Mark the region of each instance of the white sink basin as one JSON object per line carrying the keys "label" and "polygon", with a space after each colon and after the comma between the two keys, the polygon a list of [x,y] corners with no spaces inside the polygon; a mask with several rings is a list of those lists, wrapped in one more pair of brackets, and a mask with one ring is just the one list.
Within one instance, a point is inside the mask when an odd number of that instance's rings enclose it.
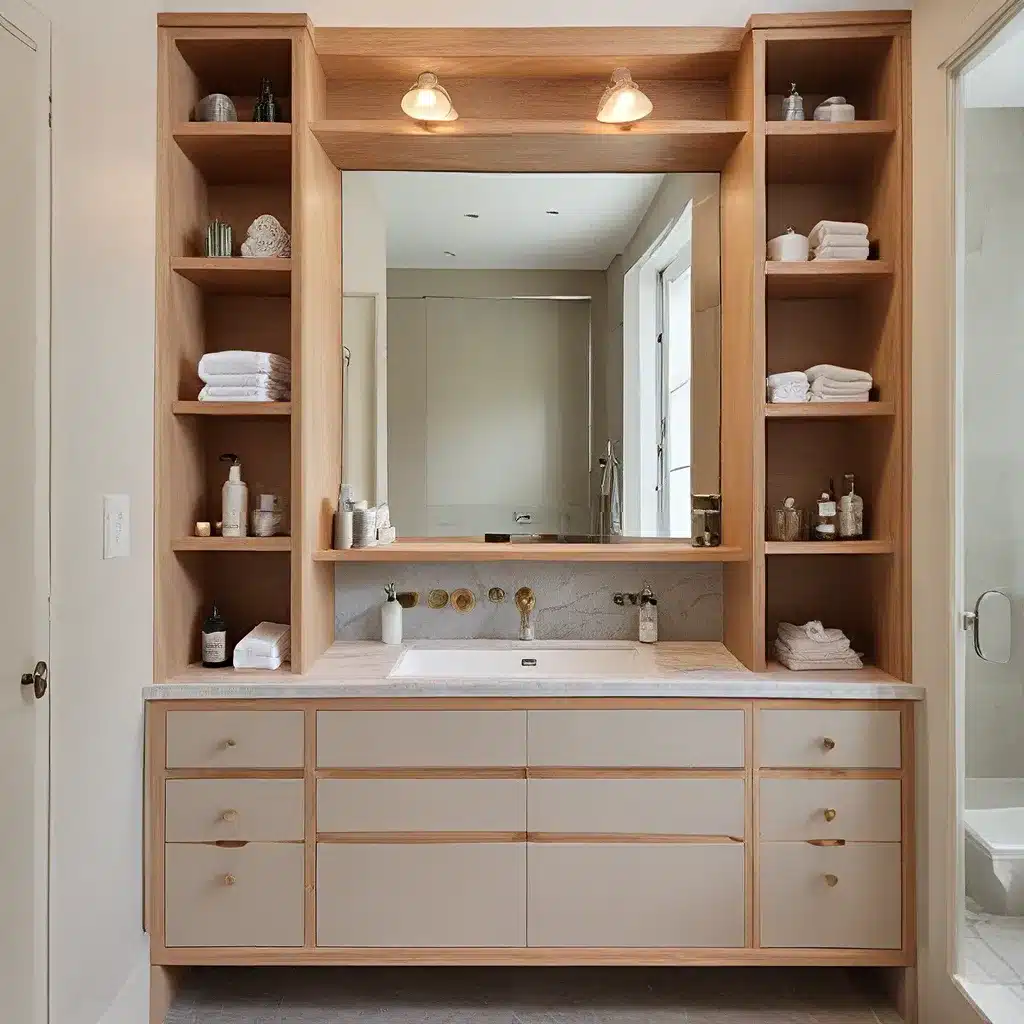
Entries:
{"label": "white sink basin", "polygon": [[635,647],[524,647],[469,649],[413,648],[405,651],[389,674],[391,678],[422,678],[445,679],[487,678],[519,679],[524,678],[560,678],[586,676],[628,675],[636,666],[637,651]]}

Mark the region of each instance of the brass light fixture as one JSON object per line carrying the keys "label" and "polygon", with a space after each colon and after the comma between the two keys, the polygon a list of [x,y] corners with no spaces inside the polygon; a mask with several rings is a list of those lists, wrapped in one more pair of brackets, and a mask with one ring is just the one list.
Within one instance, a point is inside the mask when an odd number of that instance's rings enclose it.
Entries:
{"label": "brass light fixture", "polygon": [[458,116],[448,92],[440,83],[436,75],[431,72],[424,72],[419,75],[415,84],[404,96],[401,103],[402,111],[415,120],[431,122],[454,121]]}
{"label": "brass light fixture", "polygon": [[611,80],[600,101],[596,120],[606,123],[627,125],[643,119],[652,113],[653,105],[651,101],[634,82],[628,69],[621,67],[614,70]]}

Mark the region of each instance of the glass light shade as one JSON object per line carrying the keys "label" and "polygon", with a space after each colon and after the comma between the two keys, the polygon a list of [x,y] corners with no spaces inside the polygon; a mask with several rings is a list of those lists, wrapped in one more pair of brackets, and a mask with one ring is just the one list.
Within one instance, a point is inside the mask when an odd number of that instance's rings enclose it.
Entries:
{"label": "glass light shade", "polygon": [[452,121],[458,118],[450,96],[444,87],[440,85],[437,76],[429,72],[419,74],[416,84],[404,95],[401,104],[403,112],[413,119],[424,121]]}
{"label": "glass light shade", "polygon": [[632,123],[648,116],[654,109],[651,101],[632,80],[629,70],[625,68],[618,68],[613,73],[611,83],[602,95],[597,114],[597,120],[606,123]]}

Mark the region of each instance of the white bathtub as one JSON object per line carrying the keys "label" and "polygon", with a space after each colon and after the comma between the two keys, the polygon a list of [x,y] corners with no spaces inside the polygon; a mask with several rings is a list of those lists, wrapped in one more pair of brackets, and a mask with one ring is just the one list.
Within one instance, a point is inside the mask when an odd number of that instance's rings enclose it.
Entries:
{"label": "white bathtub", "polygon": [[1005,806],[1001,807],[978,807],[964,811],[966,888],[967,894],[986,912],[999,915],[1024,916],[1024,806]]}

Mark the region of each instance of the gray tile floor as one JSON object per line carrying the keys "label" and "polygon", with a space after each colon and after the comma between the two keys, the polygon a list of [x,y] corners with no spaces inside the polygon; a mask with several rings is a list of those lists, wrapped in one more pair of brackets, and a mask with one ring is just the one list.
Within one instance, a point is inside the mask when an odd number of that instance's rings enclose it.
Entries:
{"label": "gray tile floor", "polygon": [[446,1024],[753,1024],[899,1024],[900,1018],[878,994],[870,991],[866,974],[838,969],[777,969],[609,968],[605,969],[529,968],[493,969],[447,968],[208,968],[191,971],[166,1024]]}

